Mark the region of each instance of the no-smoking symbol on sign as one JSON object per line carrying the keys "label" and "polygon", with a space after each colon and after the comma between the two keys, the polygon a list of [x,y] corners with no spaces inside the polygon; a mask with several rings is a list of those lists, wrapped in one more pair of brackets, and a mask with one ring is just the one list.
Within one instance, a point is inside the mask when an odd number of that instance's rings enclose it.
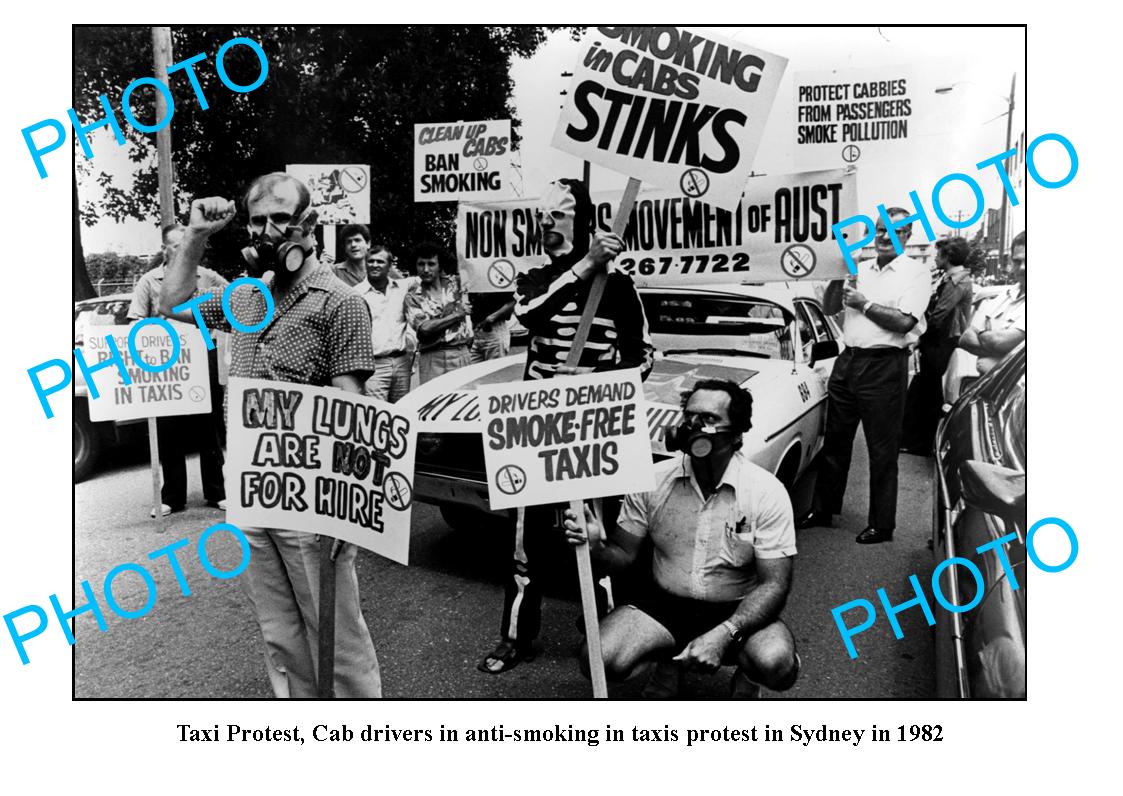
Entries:
{"label": "no-smoking symbol on sign", "polygon": [[190,399],[194,402],[200,402],[204,400],[205,396],[205,390],[197,385],[190,388],[188,394]]}
{"label": "no-smoking symbol on sign", "polygon": [[814,270],[816,262],[815,252],[808,246],[801,244],[795,244],[788,247],[782,254],[780,262],[784,273],[793,278],[798,279],[806,277]]}
{"label": "no-smoking symbol on sign", "polygon": [[854,163],[861,157],[861,149],[856,145],[852,144],[848,144],[842,148],[842,158],[847,163]]}
{"label": "no-smoking symbol on sign", "polygon": [[488,161],[483,157],[477,157],[473,163],[475,170],[483,172],[482,171],[486,170],[488,165]]}
{"label": "no-smoking symbol on sign", "polygon": [[496,475],[496,485],[502,493],[509,495],[514,495],[519,493],[525,488],[527,480],[525,472],[521,467],[512,464],[501,467]]}
{"label": "no-smoking symbol on sign", "polygon": [[412,488],[407,478],[400,473],[392,472],[386,478],[384,482],[384,494],[386,502],[396,510],[404,510],[412,503]]}
{"label": "no-smoking symbol on sign", "polygon": [[513,284],[516,274],[515,266],[508,260],[501,259],[493,262],[488,268],[487,275],[489,281],[496,289],[504,289],[508,288]]}
{"label": "no-smoking symbol on sign", "polygon": [[690,197],[699,197],[705,194],[709,187],[709,178],[706,172],[700,169],[692,168],[685,171],[680,179],[680,187],[683,193]]}
{"label": "no-smoking symbol on sign", "polygon": [[367,185],[367,178],[365,172],[360,168],[353,166],[347,166],[340,173],[339,180],[339,184],[346,192],[353,193],[361,191]]}

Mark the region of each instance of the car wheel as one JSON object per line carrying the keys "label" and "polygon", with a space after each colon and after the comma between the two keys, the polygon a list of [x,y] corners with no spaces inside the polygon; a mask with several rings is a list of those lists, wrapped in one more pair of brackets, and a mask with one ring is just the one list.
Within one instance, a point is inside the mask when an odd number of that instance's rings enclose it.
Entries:
{"label": "car wheel", "polygon": [[76,483],[85,480],[92,471],[100,455],[100,440],[91,422],[77,410],[74,414],[73,426],[74,430],[73,447],[73,476]]}

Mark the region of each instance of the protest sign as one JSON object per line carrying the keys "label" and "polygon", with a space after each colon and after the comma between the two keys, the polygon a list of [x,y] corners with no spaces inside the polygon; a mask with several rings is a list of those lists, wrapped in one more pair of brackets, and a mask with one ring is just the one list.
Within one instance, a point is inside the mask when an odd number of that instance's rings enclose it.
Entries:
{"label": "protest sign", "polygon": [[730,210],[737,206],[788,60],[740,42],[675,27],[600,27],[591,29],[582,42],[581,53],[552,142],[556,148],[656,186]]}
{"label": "protest sign", "polygon": [[[790,281],[844,278],[848,273],[841,252],[833,237],[831,225],[857,212],[856,173],[836,170],[754,178],[750,181],[742,202],[729,212],[671,192],[646,190],[639,194],[624,235],[625,249],[615,260],[616,266],[633,275],[639,286],[677,286],[707,283]],[[534,214],[536,199],[461,204],[458,210],[457,251],[462,280],[468,292],[512,291],[516,276],[544,263],[541,236]],[[611,192],[593,193],[598,228],[609,229],[619,199]]]}
{"label": "protest sign", "polygon": [[83,348],[87,360],[94,359],[101,362],[113,356],[105,337],[112,336],[132,383],[125,385],[118,368],[102,368],[92,374],[98,397],[88,399],[90,421],[119,421],[177,415],[201,414],[212,411],[206,343],[193,326],[166,321],[176,332],[177,341],[161,324],[147,324],[134,335],[135,354],[150,366],[171,365],[158,372],[145,371],[136,363],[128,341],[132,325],[97,326],[95,334],[86,335]]}
{"label": "protest sign", "polygon": [[333,388],[232,377],[228,392],[228,453],[226,471],[229,521],[241,527],[273,527],[327,535],[350,542],[402,564],[408,564],[409,539],[416,432],[413,419],[390,404]]}
{"label": "protest sign", "polygon": [[873,69],[853,69],[796,73],[794,81],[795,105],[793,150],[797,169],[818,169],[894,159],[906,155],[908,142],[915,139],[916,129],[910,125],[917,112],[917,91],[911,68],[905,67],[880,67]]}
{"label": "protest sign", "polygon": [[477,427],[483,434],[490,504],[493,509],[519,507],[652,490],[654,483],[639,371],[635,369],[511,384],[481,385],[479,392],[480,417]]}
{"label": "protest sign", "polygon": [[318,224],[370,223],[370,167],[366,165],[350,164],[295,164],[286,166],[286,173],[304,182],[311,193],[311,205],[318,211]]}
{"label": "protest sign", "polygon": [[414,202],[427,202],[505,198],[511,194],[510,182],[511,120],[416,124],[414,128]]}

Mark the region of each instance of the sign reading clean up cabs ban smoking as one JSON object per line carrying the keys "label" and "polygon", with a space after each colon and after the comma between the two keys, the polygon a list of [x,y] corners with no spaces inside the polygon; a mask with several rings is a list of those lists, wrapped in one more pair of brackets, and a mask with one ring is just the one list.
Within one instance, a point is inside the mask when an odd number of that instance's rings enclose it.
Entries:
{"label": "sign reading clean up cabs ban smoking", "polygon": [[416,124],[414,128],[414,202],[500,199],[510,197],[511,124],[509,119],[469,122]]}
{"label": "sign reading clean up cabs ban smoking", "polygon": [[654,487],[651,453],[639,369],[611,372],[516,383],[483,385],[479,386],[480,428],[483,435],[490,504],[494,510],[645,491]]}
{"label": "sign reading clean up cabs ban smoking", "polygon": [[95,422],[132,420],[144,418],[207,413],[212,411],[206,343],[195,327],[166,320],[176,332],[176,341],[162,325],[148,324],[138,330],[133,340],[137,355],[148,365],[161,367],[159,372],[146,371],[139,366],[132,356],[128,343],[131,325],[93,326],[85,336],[84,352],[87,360],[105,361],[112,355],[106,337],[111,336],[124,361],[132,384],[125,384],[118,368],[103,368],[93,373],[93,381],[99,397],[94,400],[92,390],[88,402],[90,419]]}
{"label": "sign reading clean up cabs ban smoking", "polygon": [[601,27],[591,29],[581,43],[580,56],[552,142],[554,147],[642,181],[729,210],[737,207],[788,59],[740,42],[675,27]]}
{"label": "sign reading clean up cabs ban smoking", "polygon": [[225,469],[229,522],[241,527],[270,527],[329,535],[357,545],[402,564],[408,563],[416,430],[413,417],[384,402],[332,388],[256,379],[231,378],[228,391],[228,455]]}
{"label": "sign reading clean up cabs ban smoking", "polygon": [[[839,169],[750,179],[742,201],[731,212],[667,191],[640,191],[624,236],[625,249],[613,263],[632,275],[639,286],[690,286],[707,283],[791,281],[845,278],[848,273],[841,251],[834,239],[830,226],[857,213],[856,173]],[[485,203],[460,203],[457,222],[457,255],[463,283],[468,292],[510,292],[518,276],[545,261],[535,211],[536,199]],[[611,192],[593,193],[598,228],[609,230],[620,196]]]}

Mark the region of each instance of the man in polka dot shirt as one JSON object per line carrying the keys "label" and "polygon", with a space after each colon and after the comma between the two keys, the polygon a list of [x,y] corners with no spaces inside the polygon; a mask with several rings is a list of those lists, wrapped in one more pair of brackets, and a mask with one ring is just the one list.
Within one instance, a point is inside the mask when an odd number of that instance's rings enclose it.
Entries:
{"label": "man in polka dot shirt", "polygon": [[[308,188],[303,183],[281,172],[261,176],[250,185],[244,200],[254,247],[247,256],[249,276],[266,278],[276,306],[272,321],[257,333],[233,332],[230,375],[338,388],[358,394],[374,368],[370,314],[366,302],[316,259]],[[240,580],[254,608],[265,641],[267,671],[276,697],[316,697],[315,654],[318,639],[319,557],[315,535],[288,530],[244,528],[252,550],[250,566]],[[380,672],[374,646],[361,611],[354,565],[357,549],[344,544],[337,558],[337,588],[334,690],[337,698],[381,697]],[[177,255],[168,267],[161,295],[161,309],[166,313],[191,297],[196,281],[196,271],[208,237],[226,226],[236,213],[233,201],[212,197],[193,201],[189,226]],[[253,327],[265,319],[268,310],[261,294],[250,286],[241,286],[231,296],[231,314],[241,325]],[[197,307],[208,328],[230,328],[217,294]],[[285,241],[298,243],[287,251],[279,247]]]}

